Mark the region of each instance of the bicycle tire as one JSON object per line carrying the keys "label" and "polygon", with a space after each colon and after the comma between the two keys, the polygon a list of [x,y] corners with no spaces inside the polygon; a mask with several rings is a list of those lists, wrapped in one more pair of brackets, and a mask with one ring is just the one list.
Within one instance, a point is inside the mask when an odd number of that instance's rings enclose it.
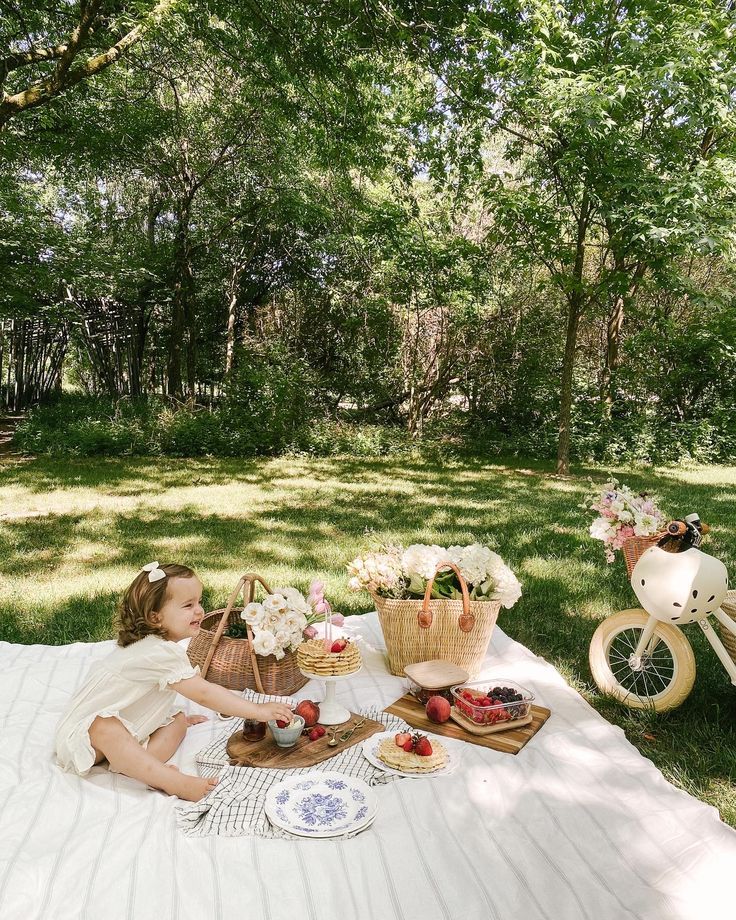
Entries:
{"label": "bicycle tire", "polygon": [[[696,674],[695,657],[690,643],[678,627],[662,622],[658,623],[654,634],[659,640],[654,652],[663,656],[665,661],[668,654],[672,660],[672,677],[667,681],[667,670],[663,665],[661,674],[657,667],[652,666],[652,671],[632,669],[614,643],[624,643],[625,648],[634,645],[651,616],[641,607],[621,611],[605,619],[597,628],[592,638],[589,653],[589,662],[594,681],[601,691],[632,709],[653,709],[659,713],[679,707],[692,690]],[[662,646],[668,651],[660,651]]]}

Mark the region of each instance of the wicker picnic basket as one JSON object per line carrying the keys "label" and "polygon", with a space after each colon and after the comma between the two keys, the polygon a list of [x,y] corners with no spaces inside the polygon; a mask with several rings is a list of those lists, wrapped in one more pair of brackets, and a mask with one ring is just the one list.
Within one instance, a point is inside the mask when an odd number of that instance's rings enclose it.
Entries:
{"label": "wicker picnic basket", "polygon": [[403,677],[406,664],[438,659],[449,661],[466,670],[472,676],[481,669],[500,608],[500,601],[471,601],[466,583],[455,564],[445,563],[442,567],[449,565],[456,572],[462,591],[462,600],[430,599],[435,575],[428,582],[423,600],[390,599],[372,595],[378,614],[386,645],[391,673]]}
{"label": "wicker picnic basket", "polygon": [[233,638],[223,635],[226,628],[232,623],[241,623],[240,614],[243,608],[234,606],[239,596],[243,591],[244,606],[253,601],[257,583],[269,594],[273,592],[259,575],[251,573],[242,576],[228,600],[226,607],[215,610],[205,615],[198,635],[190,643],[187,656],[193,665],[199,665],[202,677],[214,683],[233,690],[253,689],[261,693],[279,695],[290,695],[306,684],[308,679],[298,670],[296,653],[287,651],[282,659],[278,660],[272,655],[259,657],[252,648],[253,633],[247,625],[247,638]]}

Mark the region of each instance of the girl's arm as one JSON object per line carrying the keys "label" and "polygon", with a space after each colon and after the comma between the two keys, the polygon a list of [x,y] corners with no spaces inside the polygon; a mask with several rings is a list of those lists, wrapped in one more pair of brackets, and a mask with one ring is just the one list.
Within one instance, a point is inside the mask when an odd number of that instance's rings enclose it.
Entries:
{"label": "girl's arm", "polygon": [[189,699],[222,714],[258,720],[265,722],[272,719],[291,722],[294,712],[285,704],[276,702],[260,704],[250,703],[236,697],[231,691],[209,682],[201,677],[197,676],[169,684],[172,689]]}

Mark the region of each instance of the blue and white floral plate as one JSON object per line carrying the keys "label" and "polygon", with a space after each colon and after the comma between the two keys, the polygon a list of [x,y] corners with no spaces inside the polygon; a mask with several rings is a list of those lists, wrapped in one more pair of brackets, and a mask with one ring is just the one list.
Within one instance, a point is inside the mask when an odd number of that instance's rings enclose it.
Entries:
{"label": "blue and white floral plate", "polygon": [[339,836],[355,833],[373,822],[378,804],[376,795],[363,780],[332,771],[315,771],[288,778],[270,788],[266,796],[265,811],[271,823],[295,835],[315,838]]}

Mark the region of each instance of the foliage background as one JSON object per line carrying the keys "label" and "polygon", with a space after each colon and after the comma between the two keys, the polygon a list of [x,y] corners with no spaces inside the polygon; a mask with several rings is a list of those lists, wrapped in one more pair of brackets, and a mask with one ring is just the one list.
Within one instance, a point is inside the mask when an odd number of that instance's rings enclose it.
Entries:
{"label": "foliage background", "polygon": [[[734,307],[734,10],[720,3],[647,1],[619,3],[531,0],[495,4],[236,2],[116,4],[16,3],[0,25],[0,398],[10,412],[57,402],[31,415],[18,436],[21,448],[44,451],[247,455],[292,447],[329,452],[366,424],[389,428],[381,443],[409,439],[557,459],[563,473],[572,459],[663,461],[728,459],[735,447],[736,315]],[[140,26],[140,35],[111,66],[78,80],[81,66]],[[100,18],[72,51],[59,51],[85,10]]]}

